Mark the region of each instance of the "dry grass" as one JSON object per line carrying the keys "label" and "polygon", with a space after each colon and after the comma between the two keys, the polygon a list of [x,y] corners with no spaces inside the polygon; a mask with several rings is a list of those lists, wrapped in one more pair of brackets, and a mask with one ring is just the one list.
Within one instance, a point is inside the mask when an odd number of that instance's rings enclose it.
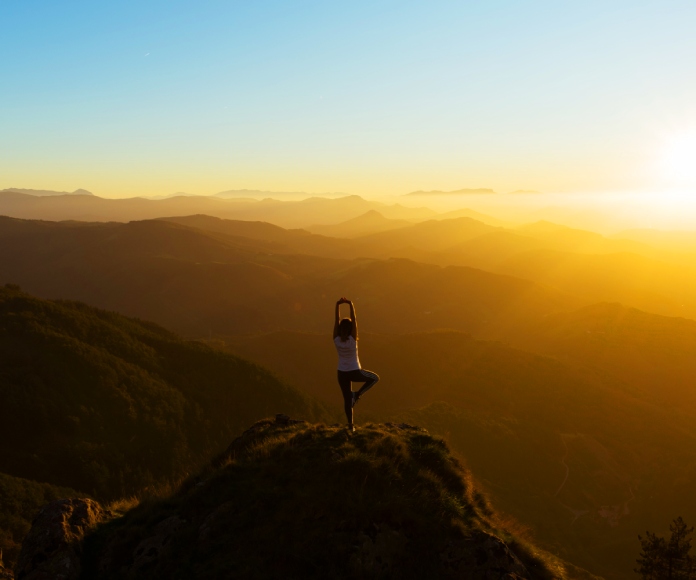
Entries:
{"label": "dry grass", "polygon": [[[172,541],[171,555],[133,578],[235,577],[242,578],[274,577],[301,578],[455,578],[449,550],[455,545],[458,559],[474,558],[476,532],[487,531],[507,541],[530,571],[531,580],[567,579],[563,566],[515,534],[514,523],[498,516],[444,441],[420,429],[406,426],[369,424],[352,434],[342,428],[302,423],[286,425],[269,420],[260,422],[199,474],[176,486],[164,486],[151,491],[147,498],[134,498],[132,511],[97,532],[87,559],[94,567],[104,546],[114,541],[122,560],[112,562],[114,573],[103,578],[117,578],[130,559],[128,550],[152,535],[157,523],[175,514],[187,523]],[[214,544],[199,544],[197,539],[203,526]],[[378,550],[378,561],[369,555]]]}

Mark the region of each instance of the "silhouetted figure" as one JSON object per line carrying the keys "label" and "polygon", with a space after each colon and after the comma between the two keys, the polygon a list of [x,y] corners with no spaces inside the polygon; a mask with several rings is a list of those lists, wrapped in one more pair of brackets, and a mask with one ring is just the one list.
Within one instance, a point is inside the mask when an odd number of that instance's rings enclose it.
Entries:
{"label": "silhouetted figure", "polygon": [[[353,423],[353,408],[363,394],[379,381],[379,376],[372,372],[361,368],[358,356],[358,332],[354,304],[350,301],[343,297],[335,305],[335,321],[333,333],[333,338],[338,354],[338,382],[344,398],[344,406],[349,430],[355,431]],[[339,319],[340,305],[344,303],[349,304],[350,308],[350,318]],[[352,382],[363,383],[362,387],[356,392],[352,391]]]}

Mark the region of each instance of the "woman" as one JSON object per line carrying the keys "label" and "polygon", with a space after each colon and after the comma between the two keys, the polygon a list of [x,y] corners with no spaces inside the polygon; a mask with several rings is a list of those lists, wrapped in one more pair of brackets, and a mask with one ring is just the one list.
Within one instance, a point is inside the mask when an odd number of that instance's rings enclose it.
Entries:
{"label": "woman", "polygon": [[[353,424],[353,408],[363,394],[379,381],[379,376],[373,372],[362,369],[359,361],[357,344],[358,336],[357,323],[354,306],[352,302],[342,297],[335,305],[335,321],[333,333],[333,338],[338,354],[338,382],[343,395],[345,412],[348,422],[348,429],[354,432],[355,428]],[[350,307],[350,318],[339,319],[340,304],[348,303]],[[352,382],[363,383],[362,387],[356,392],[352,391]]]}

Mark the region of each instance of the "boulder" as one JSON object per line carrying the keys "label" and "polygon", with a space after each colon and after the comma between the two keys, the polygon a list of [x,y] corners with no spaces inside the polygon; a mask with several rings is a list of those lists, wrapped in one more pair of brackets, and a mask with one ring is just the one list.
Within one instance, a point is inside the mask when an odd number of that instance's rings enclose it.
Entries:
{"label": "boulder", "polygon": [[24,541],[15,569],[15,580],[78,580],[81,570],[82,541],[87,533],[103,521],[112,517],[111,512],[103,509],[100,504],[90,499],[75,498],[54,501],[44,506],[33,521],[32,526]]}

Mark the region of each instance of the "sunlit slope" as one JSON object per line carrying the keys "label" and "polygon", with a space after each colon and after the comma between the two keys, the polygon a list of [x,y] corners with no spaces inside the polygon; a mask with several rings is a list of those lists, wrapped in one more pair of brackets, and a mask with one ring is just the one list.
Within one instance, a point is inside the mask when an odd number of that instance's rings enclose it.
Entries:
{"label": "sunlit slope", "polygon": [[[636,550],[636,534],[658,527],[665,514],[679,513],[696,520],[696,503],[690,490],[696,482],[696,403],[674,410],[645,395],[613,373],[611,367],[596,368],[530,353],[495,342],[477,341],[462,333],[438,332],[394,336],[363,335],[360,348],[361,363],[381,376],[380,382],[358,403],[358,418],[381,419],[395,416],[417,422],[444,435],[464,457],[503,508],[531,527],[536,537],[557,553],[594,572],[614,578],[631,578]],[[335,352],[329,336],[294,333],[277,333],[228,342],[229,349],[262,363],[309,392],[338,407],[341,397],[335,381]],[[652,389],[660,391],[665,385],[656,381]]]}
{"label": "sunlit slope", "polygon": [[[596,233],[574,229],[547,222],[540,222],[512,229],[490,226],[470,218],[457,218],[437,221],[433,220],[347,240],[310,235],[300,231],[278,229],[273,235],[278,242],[278,251],[285,253],[303,253],[344,258],[369,257],[384,259],[392,257],[445,266],[468,266],[492,272],[506,274],[551,286],[588,303],[603,301],[616,301],[662,315],[696,317],[696,269],[688,254],[669,252],[630,240],[610,239]],[[183,218],[169,218],[207,231],[237,236],[243,231],[238,222],[196,216]],[[247,235],[263,240],[261,233],[269,224],[259,224],[254,233],[249,226]]]}
{"label": "sunlit slope", "polygon": [[610,375],[621,381],[626,391],[636,396],[664,406],[691,412],[696,409],[696,320],[654,315],[617,304],[601,303],[570,312],[548,315],[541,324],[522,328],[508,336],[510,340],[521,347],[577,361]]}
{"label": "sunlit slope", "polygon": [[491,225],[473,217],[466,216],[447,219],[432,219],[391,231],[360,237],[357,241],[368,246],[374,243],[384,252],[401,251],[409,248],[427,252],[436,252],[455,253],[464,247],[473,253],[473,245],[483,236],[491,237],[498,235],[501,248],[506,244],[509,254],[531,249],[553,249],[559,251],[599,254],[622,252],[635,252],[652,256],[657,252],[648,245],[629,240],[611,239],[593,232],[574,229],[548,222],[541,222],[510,228]]}
{"label": "sunlit slope", "polygon": [[627,239],[617,238],[609,238],[594,232],[573,228],[543,220],[515,228],[514,231],[542,242],[548,242],[555,250],[583,253],[605,253],[628,252],[653,254],[654,250],[649,245]]}
{"label": "sunlit slope", "polygon": [[398,257],[442,265],[464,265],[535,281],[591,301],[617,301],[659,314],[696,318],[696,268],[687,254],[664,251],[636,241],[608,238],[595,233],[544,222],[512,229],[496,228],[467,218],[440,221],[428,221],[401,229],[356,239],[381,257]]}
{"label": "sunlit slope", "polygon": [[225,236],[159,220],[121,224],[82,224],[37,222],[0,218],[0,282],[16,283],[39,296],[86,300],[97,306],[149,319],[186,334],[200,336],[257,332],[286,328],[320,331],[330,325],[336,296],[348,295],[355,300],[369,330],[396,332],[447,327],[480,334],[490,334],[508,325],[540,318],[549,313],[582,305],[572,297],[531,282],[469,268],[420,264],[405,260],[341,260],[303,254],[278,254],[272,249],[277,242]]}
{"label": "sunlit slope", "polygon": [[429,221],[397,230],[359,238],[355,241],[366,245],[362,253],[386,257],[398,257],[442,265],[471,266],[493,272],[502,273],[548,285],[591,302],[604,301],[617,301],[659,314],[696,318],[696,266],[688,253],[667,252],[636,241],[607,238],[595,233],[542,222],[514,229],[495,228],[467,218],[460,218],[455,220]]}
{"label": "sunlit slope", "polygon": [[428,252],[435,252],[447,250],[458,244],[498,229],[471,218],[461,216],[461,218],[442,220],[429,220],[421,223],[391,231],[382,232],[358,238],[358,243],[371,248],[381,253],[382,257],[391,257],[395,251],[411,248]]}
{"label": "sunlit slope", "polygon": [[[86,546],[85,573],[103,578],[295,578],[450,578],[589,579],[593,576],[553,557],[505,529],[503,516],[495,512],[444,441],[413,425],[377,424],[365,426],[351,435],[341,427],[287,420],[258,422],[199,474],[192,477],[171,497],[141,505],[114,522],[100,527]],[[144,558],[139,546],[153,546]]]}
{"label": "sunlit slope", "polygon": [[197,463],[203,454],[215,452],[251,421],[285,408],[304,414],[321,416],[321,408],[306,396],[284,384],[254,364],[211,349],[199,343],[186,342],[160,327],[72,302],[53,302],[36,299],[12,288],[0,288],[0,350],[3,362],[0,377],[0,472],[71,487],[103,497],[129,493],[151,483],[176,476]]}
{"label": "sunlit slope", "polygon": [[670,251],[679,252],[696,253],[696,231],[675,230],[675,231],[651,229],[634,229],[632,230],[626,230],[618,233],[613,237],[633,240],[645,244]]}

